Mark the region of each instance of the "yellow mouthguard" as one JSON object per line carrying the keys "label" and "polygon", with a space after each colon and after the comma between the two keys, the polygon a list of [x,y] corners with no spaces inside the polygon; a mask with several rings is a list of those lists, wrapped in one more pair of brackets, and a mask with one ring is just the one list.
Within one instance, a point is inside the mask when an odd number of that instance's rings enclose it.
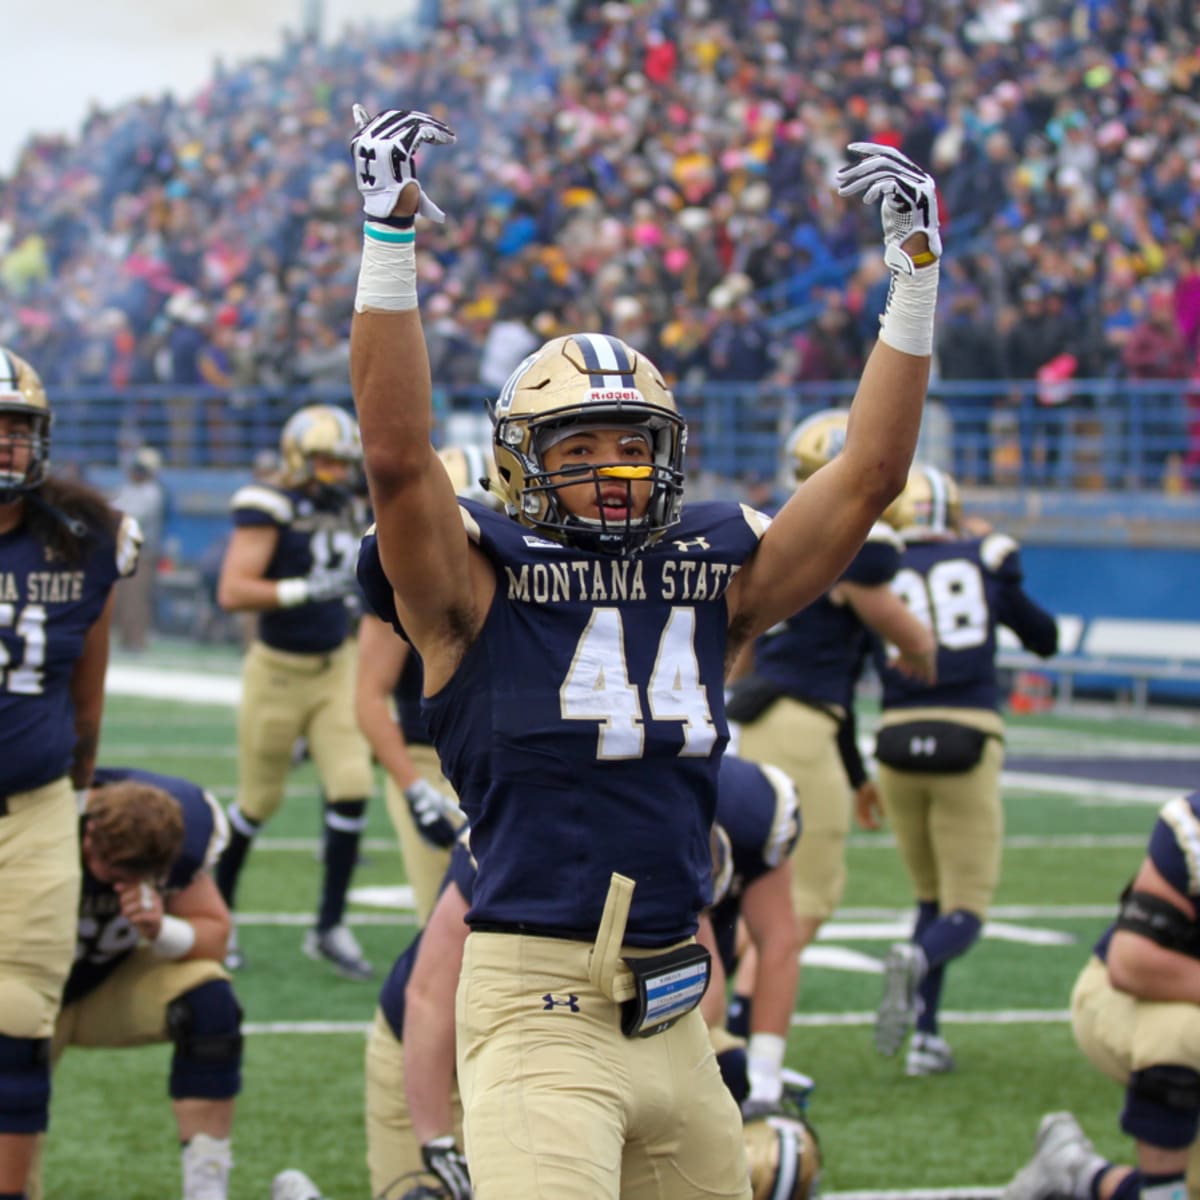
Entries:
{"label": "yellow mouthguard", "polygon": [[630,480],[646,479],[651,477],[653,468],[649,466],[611,466],[597,468],[597,474],[605,477]]}

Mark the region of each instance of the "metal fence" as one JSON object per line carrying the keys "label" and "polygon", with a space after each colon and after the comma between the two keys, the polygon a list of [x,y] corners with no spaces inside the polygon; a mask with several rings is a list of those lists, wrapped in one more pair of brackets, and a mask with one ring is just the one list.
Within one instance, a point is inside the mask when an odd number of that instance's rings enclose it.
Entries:
{"label": "metal fence", "polygon": [[[918,455],[952,471],[963,484],[1012,488],[1128,491],[1200,488],[1200,383],[1093,379],[1049,385],[1032,381],[933,382]],[[315,401],[351,405],[348,391],[225,391],[160,387],[124,390],[81,387],[54,389],[54,457],[59,466],[70,461],[84,468],[116,466],[141,443],[157,447],[170,467],[249,468],[259,450],[276,447],[283,422],[298,407]],[[689,426],[689,468],[693,475],[745,480],[774,477],[782,441],[796,422],[817,409],[849,404],[855,385],[851,382],[785,387],[764,384],[680,386],[675,395]],[[437,390],[434,398],[441,442],[477,435],[486,425],[486,392]]]}

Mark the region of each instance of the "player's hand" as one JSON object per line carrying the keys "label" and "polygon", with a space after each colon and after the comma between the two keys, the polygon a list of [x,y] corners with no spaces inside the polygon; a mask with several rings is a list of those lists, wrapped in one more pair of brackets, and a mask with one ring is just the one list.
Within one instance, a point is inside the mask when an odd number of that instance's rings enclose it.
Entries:
{"label": "player's hand", "polygon": [[455,142],[457,136],[448,126],[427,113],[414,110],[388,109],[372,119],[361,105],[355,103],[353,110],[356,132],[351,141],[351,146],[356,183],[363,198],[364,211],[368,217],[385,218],[391,216],[402,191],[412,183],[419,191],[419,200],[415,211],[436,222],[444,222],[445,214],[424,191],[415,175],[415,151],[421,143],[447,144]]}
{"label": "player's hand", "polygon": [[308,602],[321,602],[344,598],[355,591],[357,584],[354,562],[346,562],[334,568],[322,567],[315,569],[305,578]]}
{"label": "player's hand", "polygon": [[453,1136],[445,1135],[424,1143],[421,1148],[422,1159],[426,1168],[440,1180],[450,1200],[470,1200],[473,1194],[466,1159],[455,1143]]}
{"label": "player's hand", "polygon": [[934,261],[942,256],[935,183],[931,176],[894,148],[872,142],[855,142],[848,145],[848,152],[857,159],[841,167],[836,174],[838,195],[845,197],[861,194],[865,205],[880,202],[886,266],[893,272],[908,275],[914,273],[924,254],[931,254]]}
{"label": "player's hand", "polygon": [[937,678],[937,649],[935,643],[932,647],[919,653],[899,653],[888,665],[909,678],[926,686],[935,685]]}
{"label": "player's hand", "polygon": [[449,818],[450,813],[461,814],[461,810],[452,800],[427,780],[422,778],[402,791],[418,833],[427,844],[438,849],[452,848],[457,836],[457,828]]}
{"label": "player's hand", "polygon": [[866,780],[855,792],[854,797],[855,819],[860,828],[873,831],[883,827],[883,810],[877,786],[874,781]]}
{"label": "player's hand", "polygon": [[117,882],[113,885],[120,903],[121,913],[142,938],[153,942],[161,930],[164,909],[161,894],[148,882]]}

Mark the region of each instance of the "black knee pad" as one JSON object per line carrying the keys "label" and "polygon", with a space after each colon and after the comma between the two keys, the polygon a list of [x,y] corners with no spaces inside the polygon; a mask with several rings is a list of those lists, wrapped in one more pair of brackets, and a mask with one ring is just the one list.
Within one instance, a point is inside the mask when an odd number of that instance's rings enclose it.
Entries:
{"label": "black knee pad", "polygon": [[1183,1149],[1192,1144],[1200,1127],[1200,1073],[1190,1067],[1177,1064],[1161,1064],[1132,1073],[1126,1089],[1125,1105],[1121,1115],[1121,1129],[1137,1139],[1165,1149]]}
{"label": "black knee pad", "polygon": [[195,988],[172,1001],[167,1008],[167,1031],[175,1047],[169,1085],[172,1099],[230,1099],[240,1091],[243,1038],[240,1031],[242,1012],[228,980],[214,980]]}
{"label": "black knee pad", "polygon": [[51,1040],[47,1038],[15,1038],[0,1033],[0,1134],[33,1135],[47,1130],[51,1087]]}

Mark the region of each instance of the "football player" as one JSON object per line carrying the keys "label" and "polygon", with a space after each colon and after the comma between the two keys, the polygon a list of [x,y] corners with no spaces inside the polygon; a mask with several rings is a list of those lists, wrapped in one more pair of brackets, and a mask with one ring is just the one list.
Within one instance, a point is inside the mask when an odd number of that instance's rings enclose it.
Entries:
{"label": "football player", "polygon": [[[715,950],[726,978],[735,971],[739,954],[739,921],[755,954],[752,1018],[745,1057],[747,1081],[734,1080],[729,1062],[721,1062],[726,1080],[747,1118],[778,1111],[783,1092],[783,1062],[799,974],[800,934],[791,898],[791,856],[801,831],[800,814],[794,785],[780,767],[754,763],[727,752],[720,762],[717,823],[728,843],[730,883],[710,911]],[[724,988],[710,987],[701,1007],[710,1029],[718,1029],[724,1020]]]}
{"label": "football player", "polygon": [[979,936],[999,875],[1004,821],[999,780],[1003,759],[1003,729],[995,667],[997,625],[1010,627],[1028,650],[1046,658],[1058,650],[1055,618],[1025,593],[1017,543],[1002,532],[973,537],[961,532],[961,505],[956,484],[944,471],[918,463],[888,517],[905,540],[903,563],[891,586],[938,641],[937,682],[928,686],[881,661],[882,713],[875,748],[881,799],[912,883],[918,910],[911,941],[894,944],[884,963],[884,992],[875,1022],[875,1045],[884,1055],[894,1055],[916,1023],[905,1061],[907,1075],[933,1075],[953,1069],[953,1055],[939,1032],[938,1013],[947,963],[967,952]]}
{"label": "football player", "polygon": [[47,1129],[50,1091],[49,1048],[62,991],[73,958],[80,878],[76,790],[86,788],[93,770],[102,716],[114,583],[137,568],[140,531],[89,487],[49,475],[51,408],[35,368],[12,351],[0,348],[0,948],[0,1196],[22,1196],[39,1133]]}
{"label": "football player", "polygon": [[[840,903],[846,880],[845,847],[851,823],[852,799],[862,781],[848,781],[838,733],[852,708],[869,635],[874,631],[898,648],[898,666],[925,682],[934,679],[936,646],[931,632],[911,614],[888,586],[899,568],[902,543],[887,523],[876,521],[863,544],[833,587],[768,631],[739,657],[727,712],[738,724],[736,743],[739,755],[754,761],[778,765],[792,777],[800,798],[805,834],[792,857],[793,900],[803,952]],[[782,481],[796,489],[838,454],[846,440],[848,412],[825,409],[799,423],[786,441]],[[753,950],[741,962],[731,1013],[731,1029],[745,1033],[753,1020],[749,996],[756,974]]]}
{"label": "football player", "polygon": [[1130,886],[1122,893],[1116,919],[1099,939],[1070,996],[1072,1025],[1077,1043],[1096,1068],[1125,1088],[1119,1127],[1136,1141],[1136,1166],[1116,1165],[1097,1153],[1069,1111],[1047,1114],[1040,1123],[1034,1155],[1004,1190],[1001,1200],[1044,1200],[1053,1195],[1079,1200],[1180,1200],[1186,1194],[1185,1176],[1200,1127],[1200,928],[1196,922],[1200,896],[1197,848],[1200,843],[1200,791],[1168,801],[1160,810],[1149,837],[1146,854]]}
{"label": "football player", "polygon": [[[255,836],[280,806],[298,738],[304,738],[320,779],[325,813],[324,879],[315,926],[304,936],[303,951],[312,958],[327,960],[340,975],[357,981],[371,978],[372,969],[343,917],[373,781],[369,749],[354,717],[355,658],[347,601],[355,591],[354,556],[365,521],[365,509],[352,490],[361,462],[361,443],[355,419],[337,406],[315,405],[299,409],[285,424],[281,437],[282,469],[273,482],[256,482],[238,489],[232,500],[233,531],[221,568],[217,599],[224,609],[258,614],[257,634],[244,659],[238,729],[238,789],[228,813],[232,834],[215,872],[224,901],[233,909],[237,884]],[[235,937],[226,964],[236,970],[244,960]]]}
{"label": "football player", "polygon": [[124,1047],[171,1041],[174,1045],[169,1088],[181,1145],[184,1200],[227,1200],[234,1102],[241,1084],[241,1011],[221,962],[230,929],[230,914],[209,872],[227,838],[228,826],[217,800],[188,780],[126,767],[97,768],[80,820],[83,876],[75,963],[67,980],[53,1041],[53,1062],[69,1047]]}
{"label": "football player", "polygon": [[[427,922],[449,862],[450,847],[462,822],[448,782],[443,775],[420,708],[422,675],[419,657],[385,623],[369,613],[363,615],[358,632],[358,658],[355,714],[376,758],[385,768],[385,796],[389,814],[399,840],[407,878],[412,887],[418,923]],[[492,504],[483,482],[495,472],[488,453],[471,444],[445,448],[439,452],[457,494]]]}
{"label": "football player", "polygon": [[715,814],[717,768],[727,732],[723,708],[723,670],[741,644],[814,599],[839,575],[903,480],[912,453],[927,380],[940,247],[933,181],[894,150],[862,143],[839,176],[841,194],[882,202],[886,258],[895,274],[879,341],[864,371],[842,451],[770,521],[736,503],[682,507],[685,431],[673,398],[652,362],[617,338],[583,332],[553,339],[518,365],[494,405],[494,451],[505,516],[456,496],[431,446],[431,382],[417,303],[413,216],[441,216],[413,176],[413,152],[422,141],[450,141],[454,134],[429,115],[391,110],[371,119],[360,109],[351,151],[367,217],[351,345],[351,374],[378,532],[364,544],[359,573],[374,608],[410,640],[425,664],[424,707],[444,770],[470,820],[477,874],[457,1003],[458,1070],[474,1191],[480,1197],[693,1197],[701,1179],[711,1196],[750,1197],[740,1115],[721,1079],[698,1006],[708,978],[709,958],[693,937],[711,888],[709,833]]}

